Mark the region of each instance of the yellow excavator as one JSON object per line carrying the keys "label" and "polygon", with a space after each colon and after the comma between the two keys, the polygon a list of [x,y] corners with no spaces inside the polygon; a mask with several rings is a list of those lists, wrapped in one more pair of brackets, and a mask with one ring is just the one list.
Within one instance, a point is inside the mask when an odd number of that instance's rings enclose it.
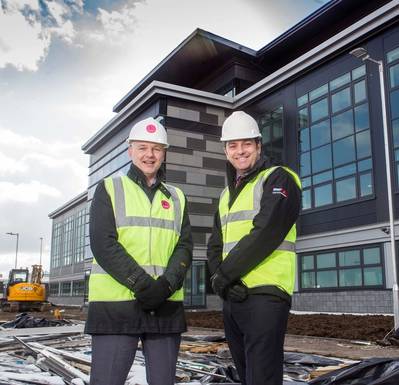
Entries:
{"label": "yellow excavator", "polygon": [[9,278],[5,293],[5,297],[1,301],[1,307],[3,311],[15,312],[26,311],[45,311],[51,309],[51,303],[47,301],[48,294],[47,285],[42,282],[43,270],[41,265],[33,265],[31,276],[29,281],[29,269],[12,269],[9,274]]}

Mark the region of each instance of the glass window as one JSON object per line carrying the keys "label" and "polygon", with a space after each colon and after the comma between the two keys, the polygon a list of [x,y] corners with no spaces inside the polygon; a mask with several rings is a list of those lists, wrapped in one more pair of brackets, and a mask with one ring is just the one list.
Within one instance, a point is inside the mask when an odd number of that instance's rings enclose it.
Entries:
{"label": "glass window", "polygon": [[332,177],[332,172],[331,170],[329,171],[314,175],[313,178],[313,184],[318,184],[332,180],[333,176]]}
{"label": "glass window", "polygon": [[398,90],[391,92],[390,98],[391,114],[391,119],[393,120],[399,118],[399,88]]}
{"label": "glass window", "polygon": [[317,287],[319,288],[336,287],[337,285],[337,272],[336,270],[332,270],[330,271],[318,271],[317,274]]}
{"label": "glass window", "polygon": [[373,188],[372,177],[371,173],[368,173],[360,175],[360,196],[367,196],[372,194],[373,192]]}
{"label": "glass window", "polygon": [[184,284],[185,295],[184,296],[184,306],[190,306],[201,307],[205,306],[206,302],[205,278],[206,264],[204,261],[193,261],[193,262],[190,268],[187,272],[186,277]]}
{"label": "glass window", "polygon": [[399,47],[387,53],[387,62],[390,63],[398,59],[399,59]]}
{"label": "glass window", "polygon": [[372,166],[371,158],[370,158],[358,162],[358,168],[359,172],[367,170],[369,170],[373,167]]}
{"label": "glass window", "polygon": [[336,89],[350,82],[350,73],[347,73],[335,79],[330,82],[330,89],[331,91]]}
{"label": "glass window", "polygon": [[71,282],[62,282],[61,285],[61,296],[70,296],[71,294]]}
{"label": "glass window", "polygon": [[[299,155],[301,170],[301,177],[311,177],[306,187],[310,189],[303,201],[303,210],[315,208],[329,204],[335,204],[371,195],[373,190],[371,140],[369,110],[366,79],[366,67],[364,64],[333,79],[328,83],[308,93],[310,106],[304,102],[298,109],[298,127]],[[396,166],[399,180],[399,128],[393,135],[398,136],[398,158]],[[399,90],[392,90],[391,100],[399,99],[394,92]],[[399,115],[399,101],[398,108],[394,107],[394,113]],[[340,190],[336,191],[338,185]]]}
{"label": "glass window", "polygon": [[368,108],[368,104],[363,104],[358,106],[354,108],[355,118],[355,125],[356,131],[361,131],[361,130],[369,128],[369,119]]}
{"label": "glass window", "polygon": [[311,207],[311,190],[307,189],[309,190],[303,190],[302,193],[302,208],[303,210],[307,209]]}
{"label": "glass window", "polygon": [[302,268],[303,270],[307,270],[314,269],[314,256],[312,255],[306,255],[302,257]]}
{"label": "glass window", "polygon": [[364,249],[363,253],[364,257],[364,264],[366,265],[375,264],[379,264],[381,263],[380,256],[380,248],[376,247],[372,248],[370,248]]}
{"label": "glass window", "polygon": [[297,99],[297,106],[299,107],[307,103],[308,101],[308,94],[306,94],[302,96]]}
{"label": "glass window", "polygon": [[350,286],[361,286],[362,284],[362,272],[360,268],[353,268],[355,269],[350,269],[340,270],[339,275],[339,283],[341,287]]}
{"label": "glass window", "polygon": [[345,112],[335,116],[332,119],[332,136],[333,140],[335,140],[349,135],[353,133],[353,110],[349,110]]}
{"label": "glass window", "polygon": [[354,84],[354,97],[355,103],[357,103],[366,99],[366,87],[365,80],[363,80]]}
{"label": "glass window", "polygon": [[352,80],[355,80],[363,76],[365,76],[366,72],[366,68],[365,65],[361,65],[363,66],[358,67],[353,70],[352,71]]}
{"label": "glass window", "polygon": [[271,141],[271,126],[268,124],[264,124],[266,125],[263,125],[261,130],[262,134],[262,143],[267,143]]}
{"label": "glass window", "polygon": [[301,277],[300,282],[301,289],[345,288],[343,290],[354,289],[369,286],[373,286],[382,288],[384,284],[384,275],[383,259],[381,255],[381,245],[366,245],[362,247],[355,247],[343,250],[341,249],[316,252],[311,254],[299,255],[299,259],[300,273]]}
{"label": "glass window", "polygon": [[311,107],[311,116],[312,122],[319,120],[328,116],[328,101],[326,97],[325,99],[323,99],[318,102],[312,104]]}
{"label": "glass window", "polygon": [[302,181],[302,187],[305,188],[310,186],[311,184],[311,178],[309,177],[305,178],[302,178],[301,183]]}
{"label": "glass window", "polygon": [[273,110],[265,112],[259,119],[259,124],[262,134],[263,132],[262,139],[263,149],[264,153],[267,157],[272,158],[277,162],[282,162],[283,148],[283,107],[279,106]]}
{"label": "glass window", "polygon": [[315,200],[315,206],[317,207],[326,205],[332,203],[332,185],[330,184],[325,184],[327,185],[318,186],[314,188]]}
{"label": "glass window", "polygon": [[339,262],[340,266],[351,266],[360,265],[360,252],[359,248],[354,250],[348,250],[337,253],[339,254]]}
{"label": "glass window", "polygon": [[364,285],[367,286],[380,286],[383,284],[382,273],[382,268],[380,267],[367,267],[365,268],[364,269]]}
{"label": "glass window", "polygon": [[340,140],[333,143],[333,150],[334,166],[337,166],[354,161],[356,156],[355,151],[354,140],[353,136],[351,136]]}
{"label": "glass window", "polygon": [[318,98],[323,95],[325,95],[328,91],[328,84],[325,84],[320,87],[314,90],[309,93],[309,97],[310,101],[312,101]]}
{"label": "glass window", "polygon": [[331,146],[329,143],[328,145],[312,150],[312,169],[313,173],[315,173],[329,169],[332,166],[331,161]]}
{"label": "glass window", "polygon": [[336,168],[335,168],[334,172],[335,178],[340,178],[349,175],[355,174],[356,172],[356,165],[355,163],[351,163],[351,164]]}
{"label": "glass window", "polygon": [[399,85],[399,64],[397,64],[395,65],[390,67],[389,71],[390,73],[390,86],[393,88]]}
{"label": "glass window", "polygon": [[395,148],[399,146],[399,119],[392,121],[393,140]]}
{"label": "glass window", "polygon": [[299,111],[299,127],[302,128],[308,127],[308,112],[307,108],[305,108]]}
{"label": "glass window", "polygon": [[315,272],[303,272],[302,275],[302,283],[301,281],[302,288],[314,288],[316,287],[315,280]]}
{"label": "glass window", "polygon": [[309,130],[310,129],[306,128],[300,131],[300,140],[299,138],[300,150],[301,152],[306,151],[307,151],[310,149]]}
{"label": "glass window", "polygon": [[322,121],[312,126],[311,127],[311,138],[312,148],[328,143],[331,141],[330,134],[330,123],[329,119]]}
{"label": "glass window", "polygon": [[301,154],[300,163],[300,172],[301,176],[305,176],[310,174],[311,173],[310,168],[310,152]]}
{"label": "glass window", "polygon": [[336,258],[335,253],[327,253],[323,254],[318,254],[316,258],[317,258],[317,269],[328,268],[332,267],[336,267]]}
{"label": "glass window", "polygon": [[395,160],[395,166],[397,173],[396,184],[398,188],[399,184],[399,87],[399,63],[397,62],[399,59],[399,47],[387,53],[387,60],[388,64],[393,63],[393,64],[388,66],[389,76],[389,84],[392,89],[390,92],[390,113],[392,132],[392,136],[394,148]]}
{"label": "glass window", "polygon": [[347,178],[336,182],[336,192],[337,200],[338,202],[352,199],[356,198],[356,181],[355,177],[350,177],[352,178]]}
{"label": "glass window", "polygon": [[82,281],[73,281],[72,286],[72,295],[75,296],[83,296],[85,292],[85,284],[84,280],[80,280]]}
{"label": "glass window", "polygon": [[344,109],[350,106],[351,106],[351,101],[350,88],[346,88],[332,95],[332,113],[334,113]]}
{"label": "glass window", "polygon": [[371,149],[370,134],[369,130],[367,130],[356,134],[356,141],[357,157],[360,158],[371,156]]}

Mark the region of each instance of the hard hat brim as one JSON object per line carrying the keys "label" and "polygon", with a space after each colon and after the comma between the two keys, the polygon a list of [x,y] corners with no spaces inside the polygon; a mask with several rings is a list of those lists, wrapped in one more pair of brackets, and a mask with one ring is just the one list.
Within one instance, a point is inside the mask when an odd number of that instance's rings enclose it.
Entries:
{"label": "hard hat brim", "polygon": [[247,136],[244,137],[240,136],[226,137],[228,136],[222,137],[221,136],[220,141],[224,142],[238,140],[253,139],[257,138],[261,138],[263,136],[260,134],[256,134],[252,136],[245,135]]}

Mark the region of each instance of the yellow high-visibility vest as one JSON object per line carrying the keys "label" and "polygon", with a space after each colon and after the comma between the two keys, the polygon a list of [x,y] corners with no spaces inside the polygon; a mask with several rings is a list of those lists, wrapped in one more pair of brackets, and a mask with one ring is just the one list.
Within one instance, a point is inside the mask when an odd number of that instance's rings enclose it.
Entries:
{"label": "yellow high-visibility vest", "polygon": [[[181,190],[168,184],[163,184],[172,196],[168,197],[158,188],[151,203],[143,189],[127,176],[113,178],[108,178],[104,180],[106,190],[111,199],[118,236],[118,241],[142,268],[154,278],[163,274],[180,236],[185,204],[185,199]],[[94,258],[89,283],[89,301],[127,301],[135,298],[134,292],[130,290],[104,271]],[[183,301],[183,287],[175,292],[167,300]]]}
{"label": "yellow high-visibility vest", "polygon": [[[255,177],[246,184],[229,209],[229,203],[230,195],[228,186],[222,191],[219,202],[219,211],[223,242],[223,251],[222,258],[225,259],[229,253],[244,236],[250,233],[253,227],[253,219],[259,213],[264,183],[270,175],[278,166],[263,170]],[[279,288],[290,295],[292,295],[294,288],[296,269],[296,256],[295,252],[296,232],[296,225],[294,224],[279,247],[274,251],[251,271],[241,278],[241,281],[249,288],[267,285],[275,286]],[[297,174],[289,168],[283,167],[294,179],[299,188],[301,188],[301,183]]]}

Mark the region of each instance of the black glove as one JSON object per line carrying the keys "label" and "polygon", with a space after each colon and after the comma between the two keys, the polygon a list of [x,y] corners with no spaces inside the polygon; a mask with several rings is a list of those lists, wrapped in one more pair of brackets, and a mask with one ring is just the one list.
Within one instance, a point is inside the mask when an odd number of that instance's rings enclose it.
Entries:
{"label": "black glove", "polygon": [[233,302],[242,302],[247,298],[248,294],[248,290],[246,286],[240,282],[231,286],[227,289],[227,293],[226,295],[227,299]]}
{"label": "black glove", "polygon": [[217,269],[213,276],[211,278],[211,282],[212,288],[215,293],[216,294],[223,299],[226,299],[226,293],[227,289],[230,284],[230,280],[225,276],[220,268],[218,269]]}
{"label": "black glove", "polygon": [[130,284],[131,288],[135,294],[135,295],[139,292],[146,289],[151,286],[151,284],[156,281],[147,273],[143,270],[137,274],[134,274],[127,278],[128,283]]}
{"label": "black glove", "polygon": [[155,310],[161,306],[172,293],[172,290],[168,281],[164,276],[160,276],[157,280],[153,280],[153,283],[147,288],[136,293],[136,297],[140,304],[142,309],[148,311]]}

